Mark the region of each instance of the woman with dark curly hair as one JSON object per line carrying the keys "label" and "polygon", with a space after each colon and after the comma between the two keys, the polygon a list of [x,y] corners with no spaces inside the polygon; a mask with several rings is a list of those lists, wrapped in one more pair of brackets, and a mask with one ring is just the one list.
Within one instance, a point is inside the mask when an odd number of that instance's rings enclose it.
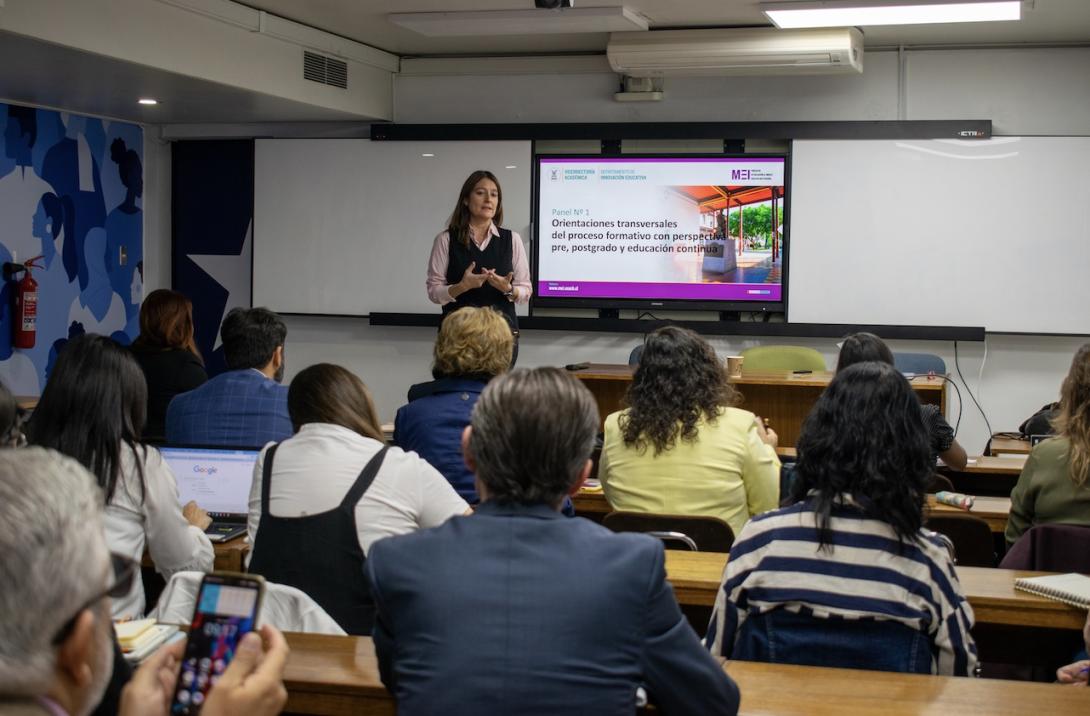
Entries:
{"label": "woman with dark curly hair", "polygon": [[733,545],[709,629],[708,642],[714,653],[734,659],[963,676],[973,673],[977,653],[969,632],[974,620],[959,583],[945,538],[922,529],[925,489],[932,470],[928,432],[909,382],[889,364],[865,361],[838,372],[803,424],[798,444],[797,479],[792,488],[793,504],[749,521]]}
{"label": "woman with dark curly hair", "polygon": [[630,408],[607,416],[599,472],[609,504],[616,510],[718,517],[728,523],[736,535],[751,516],[777,507],[779,498],[779,462],[774,449],[777,438],[754,414],[735,407],[739,396],[727,381],[726,371],[709,344],[693,331],[677,327],[665,327],[648,334],[627,398]]}

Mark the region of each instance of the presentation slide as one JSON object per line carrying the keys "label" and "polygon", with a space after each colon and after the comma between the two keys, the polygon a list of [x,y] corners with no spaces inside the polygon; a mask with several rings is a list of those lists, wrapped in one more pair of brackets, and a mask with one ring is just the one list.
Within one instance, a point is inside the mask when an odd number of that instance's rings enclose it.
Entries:
{"label": "presentation slide", "polygon": [[538,246],[538,296],[548,298],[681,300],[747,302],[776,302],[782,300],[781,269],[783,257],[785,159],[781,157],[591,157],[541,157],[539,161]]}

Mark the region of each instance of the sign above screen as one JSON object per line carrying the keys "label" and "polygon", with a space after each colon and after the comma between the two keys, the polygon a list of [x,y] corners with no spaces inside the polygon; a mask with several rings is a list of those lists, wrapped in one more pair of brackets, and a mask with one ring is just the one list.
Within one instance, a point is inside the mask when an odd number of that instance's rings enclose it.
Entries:
{"label": "sign above screen", "polygon": [[537,305],[612,308],[685,308],[721,310],[784,310],[783,277],[786,264],[785,156],[623,156],[617,157],[589,156],[539,156],[537,162],[535,294]]}

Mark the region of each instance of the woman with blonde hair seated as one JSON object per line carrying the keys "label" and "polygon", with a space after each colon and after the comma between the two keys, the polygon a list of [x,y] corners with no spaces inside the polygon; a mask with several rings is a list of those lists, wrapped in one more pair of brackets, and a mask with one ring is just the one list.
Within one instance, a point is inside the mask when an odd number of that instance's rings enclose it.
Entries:
{"label": "woman with blonde hair seated", "polygon": [[443,321],[434,348],[433,381],[411,386],[408,397],[409,403],[398,410],[395,421],[394,442],[404,449],[416,452],[442,473],[460,495],[472,505],[478,502],[473,475],[464,463],[461,448],[461,434],[469,423],[472,410],[489,380],[509,368],[511,361],[513,339],[509,326],[501,314],[489,308],[466,307],[449,314]]}
{"label": "woman with blonde hair seated", "polygon": [[604,443],[598,472],[608,500],[614,510],[652,513],[718,517],[737,534],[750,517],[778,507],[780,463],[774,449],[777,438],[755,414],[735,407],[740,397],[727,381],[726,371],[709,344],[693,331],[668,325],[649,334],[627,395],[629,407],[606,417]]}
{"label": "woman with blonde hair seated", "polygon": [[1085,344],[1077,351],[1062,386],[1059,413],[1053,421],[1056,436],[1043,441],[1033,448],[1011,494],[1011,509],[1005,535],[1010,546],[1034,525],[1054,523],[1090,526],[1090,406],[1090,344]]}
{"label": "woman with blonde hair seated", "polygon": [[288,410],[295,433],[285,441],[268,445],[256,461],[249,503],[248,535],[253,548],[249,569],[275,583],[286,584],[307,593],[349,634],[370,635],[374,617],[374,603],[364,576],[365,558],[372,544],[382,538],[440,525],[452,516],[468,513],[469,508],[437,471],[417,456],[385,444],[370,392],[357,376],[338,365],[318,364],[304,369],[291,382],[288,394]]}

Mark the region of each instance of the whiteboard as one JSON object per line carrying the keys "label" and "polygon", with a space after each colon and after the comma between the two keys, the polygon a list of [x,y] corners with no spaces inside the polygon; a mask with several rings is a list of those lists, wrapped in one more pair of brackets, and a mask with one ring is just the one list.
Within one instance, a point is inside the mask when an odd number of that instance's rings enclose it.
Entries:
{"label": "whiteboard", "polygon": [[503,192],[504,225],[530,240],[531,142],[374,142],[364,139],[260,139],[256,141],[253,258],[253,303],[283,313],[342,315],[367,315],[373,312],[409,312],[438,313],[440,308],[428,300],[425,287],[427,264],[435,236],[446,227],[464,179],[476,169],[488,169],[497,175]]}
{"label": "whiteboard", "polygon": [[791,322],[964,326],[981,326],[992,332],[1061,333],[1090,334],[1090,137],[1000,137],[987,140],[858,140],[794,141],[792,155],[788,315]]}

